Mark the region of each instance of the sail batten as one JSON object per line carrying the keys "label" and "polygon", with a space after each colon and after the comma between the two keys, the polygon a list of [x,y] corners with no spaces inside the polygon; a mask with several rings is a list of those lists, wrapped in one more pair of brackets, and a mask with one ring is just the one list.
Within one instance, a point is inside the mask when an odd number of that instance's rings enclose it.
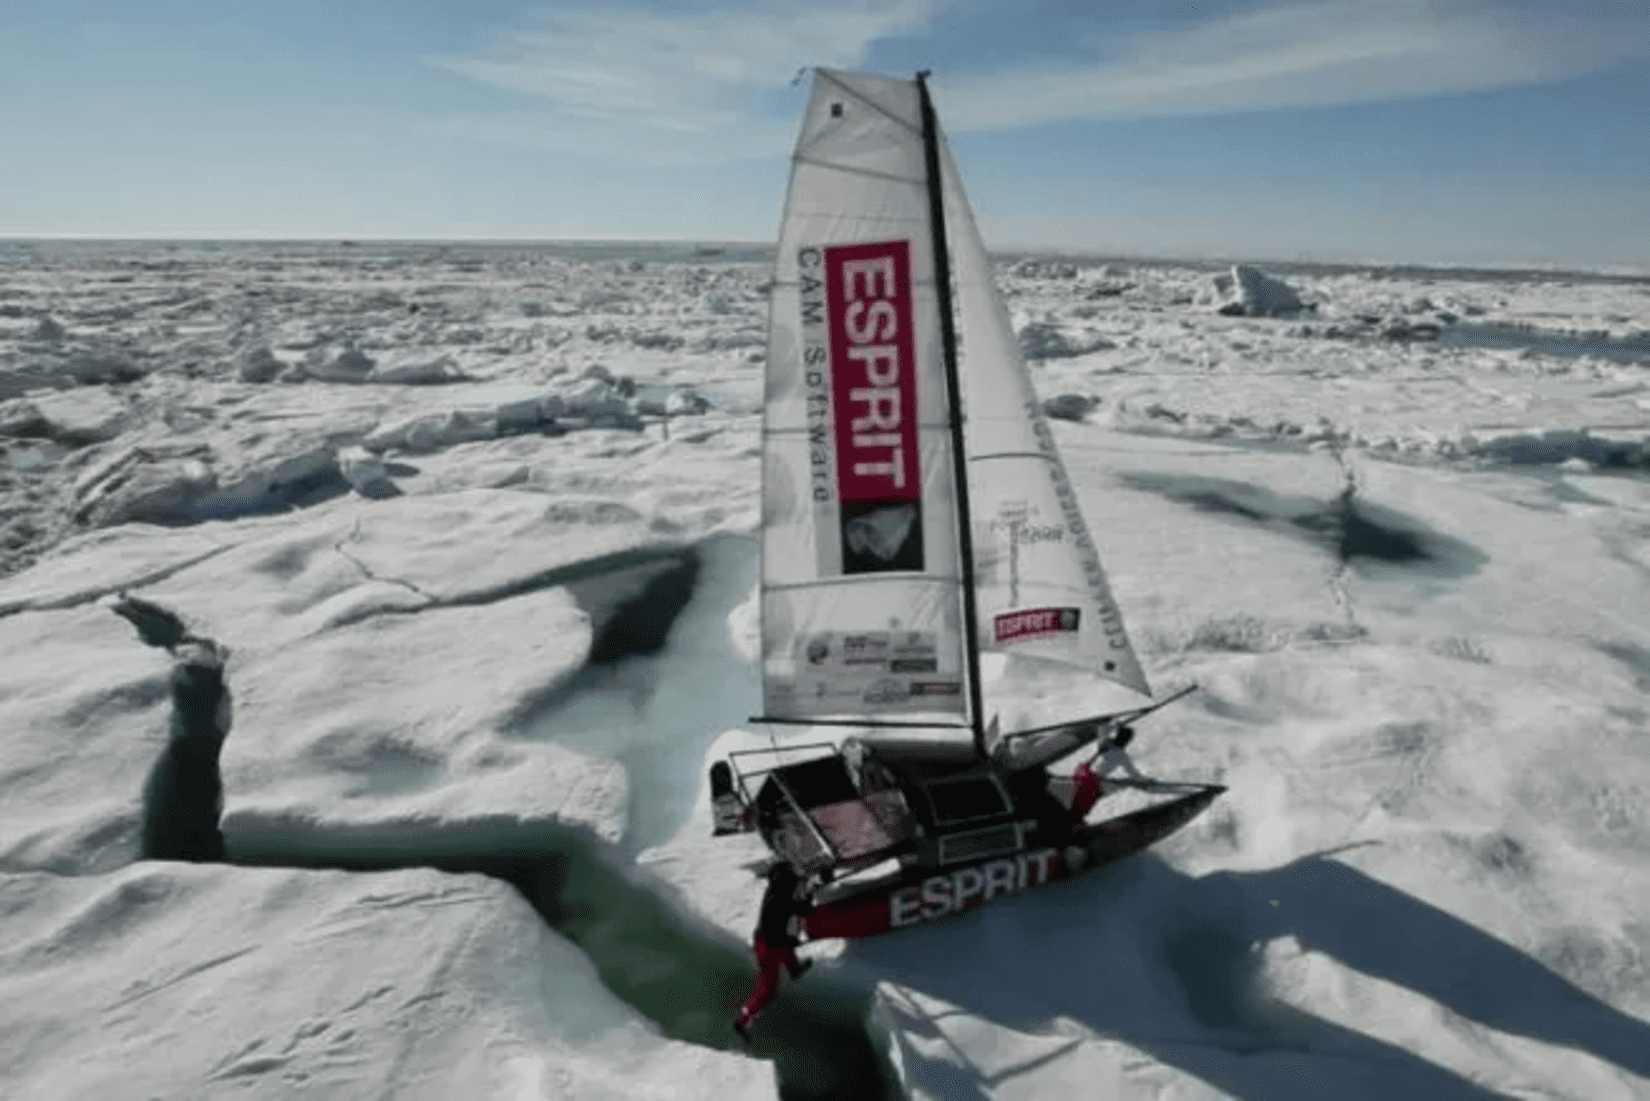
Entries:
{"label": "sail batten", "polygon": [[1030,459],[1049,462],[1058,461],[1055,457],[1042,452],[1024,451],[1006,451],[986,454],[970,454],[969,459],[970,464],[1002,459]]}
{"label": "sail batten", "polygon": [[[880,580],[887,583],[912,584],[912,580],[907,578],[824,578],[811,581],[792,582],[767,586],[770,591],[791,591],[825,587],[849,585],[875,585]],[[935,575],[924,580],[930,583],[943,586],[954,592],[961,581],[960,575]]]}
{"label": "sail batten", "polygon": [[807,157],[794,157],[795,163],[806,164],[831,172],[882,179],[917,187],[925,187],[926,180],[892,173],[857,167],[837,165]]}

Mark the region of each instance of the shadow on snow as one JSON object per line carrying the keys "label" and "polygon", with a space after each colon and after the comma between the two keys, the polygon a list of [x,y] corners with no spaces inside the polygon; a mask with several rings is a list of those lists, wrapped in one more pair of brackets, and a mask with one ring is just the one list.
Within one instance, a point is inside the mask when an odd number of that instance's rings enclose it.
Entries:
{"label": "shadow on snow", "polygon": [[1121,480],[1131,488],[1153,493],[1203,511],[1244,520],[1317,545],[1355,570],[1395,566],[1418,570],[1430,576],[1452,579],[1472,576],[1489,558],[1470,544],[1437,531],[1422,522],[1390,508],[1361,500],[1348,491],[1330,499],[1280,495],[1265,487],[1239,481],[1191,475],[1172,475],[1153,472],[1135,472],[1122,475]]}
{"label": "shadow on snow", "polygon": [[[1237,1097],[1307,1101],[1327,1095],[1476,1100],[1499,1095],[1417,1055],[1292,1006],[1266,986],[1257,949],[1283,936],[1369,976],[1401,986],[1460,1016],[1498,1030],[1584,1051],[1632,1073],[1650,1078],[1650,1026],[1605,1004],[1494,936],[1335,860],[1315,855],[1269,871],[1185,876],[1150,854],[1114,868],[927,928],[853,946],[850,959],[910,989],[949,1002],[966,1013],[1051,1042],[1029,1061],[986,1068],[959,1059],[920,1068],[931,1080],[911,1083],[949,1098],[990,1096],[998,1087],[1093,1035],[1122,1042]],[[901,1023],[933,1044],[943,1042],[942,1021],[906,998]]]}

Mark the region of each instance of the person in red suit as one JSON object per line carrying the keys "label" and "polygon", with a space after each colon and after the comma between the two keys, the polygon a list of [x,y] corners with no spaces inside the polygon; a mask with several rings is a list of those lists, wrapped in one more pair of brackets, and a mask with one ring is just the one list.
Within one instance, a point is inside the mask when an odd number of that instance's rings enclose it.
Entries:
{"label": "person in red suit", "polygon": [[[1110,738],[1102,744],[1091,759],[1080,764],[1072,775],[1075,785],[1070,811],[1069,826],[1074,829],[1082,825],[1087,815],[1103,793],[1102,772],[1115,767],[1123,767],[1132,778],[1141,778],[1123,751],[1132,740],[1134,732],[1132,727],[1124,725]],[[1101,771],[1095,771],[1096,760],[1101,762]]]}
{"label": "person in red suit", "polygon": [[798,877],[788,862],[780,861],[769,870],[757,927],[753,939],[753,949],[758,969],[755,986],[737,1014],[733,1027],[743,1040],[748,1041],[752,1024],[778,990],[781,966],[788,970],[793,979],[799,978],[811,965],[811,961],[799,961],[795,951],[798,941],[790,930],[791,919],[806,913],[810,907],[807,902],[798,898]]}

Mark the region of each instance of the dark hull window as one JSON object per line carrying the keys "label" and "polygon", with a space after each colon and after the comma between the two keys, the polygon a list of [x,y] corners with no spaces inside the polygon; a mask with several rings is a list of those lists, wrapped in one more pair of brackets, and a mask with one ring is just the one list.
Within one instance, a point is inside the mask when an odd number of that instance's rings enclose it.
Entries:
{"label": "dark hull window", "polygon": [[981,776],[931,783],[926,789],[937,823],[956,822],[1006,814],[1011,810],[1002,790],[992,777]]}

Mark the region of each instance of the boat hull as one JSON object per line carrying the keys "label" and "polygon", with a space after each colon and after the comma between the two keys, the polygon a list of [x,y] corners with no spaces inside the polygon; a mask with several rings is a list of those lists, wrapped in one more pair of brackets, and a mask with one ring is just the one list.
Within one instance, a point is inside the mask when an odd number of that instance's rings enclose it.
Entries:
{"label": "boat hull", "polygon": [[1176,799],[1075,830],[1060,846],[1035,849],[972,864],[937,870],[917,868],[848,895],[819,903],[804,917],[804,928],[809,939],[866,937],[906,928],[970,909],[1103,866],[1144,849],[1181,828],[1208,807],[1226,788],[1211,785]]}

